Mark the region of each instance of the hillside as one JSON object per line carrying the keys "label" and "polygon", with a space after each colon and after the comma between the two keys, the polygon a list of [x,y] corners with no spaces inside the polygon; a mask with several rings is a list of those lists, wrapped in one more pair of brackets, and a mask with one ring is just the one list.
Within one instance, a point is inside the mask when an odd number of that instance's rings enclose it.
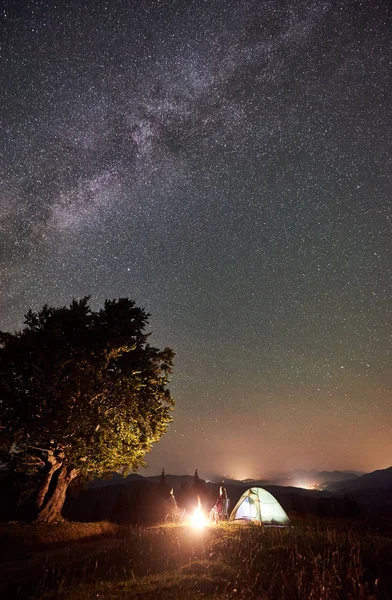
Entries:
{"label": "hillside", "polygon": [[375,471],[361,476],[353,480],[349,480],[328,484],[328,490],[331,491],[344,493],[351,492],[369,490],[392,490],[392,466],[389,468]]}

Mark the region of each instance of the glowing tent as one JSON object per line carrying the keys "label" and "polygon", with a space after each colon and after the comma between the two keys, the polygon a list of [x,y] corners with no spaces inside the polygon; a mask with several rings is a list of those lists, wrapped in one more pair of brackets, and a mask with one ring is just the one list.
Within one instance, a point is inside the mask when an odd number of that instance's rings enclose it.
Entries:
{"label": "glowing tent", "polygon": [[269,492],[262,488],[258,487],[252,487],[244,492],[235,506],[230,516],[230,521],[242,520],[249,521],[255,521],[261,524],[281,526],[286,526],[290,524],[288,516],[279,503]]}

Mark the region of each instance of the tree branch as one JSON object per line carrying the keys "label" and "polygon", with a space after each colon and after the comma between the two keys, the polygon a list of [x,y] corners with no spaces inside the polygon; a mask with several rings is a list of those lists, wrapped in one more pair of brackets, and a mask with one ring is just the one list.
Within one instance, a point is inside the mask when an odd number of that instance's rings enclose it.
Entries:
{"label": "tree branch", "polygon": [[28,446],[29,449],[34,450],[45,453],[47,453],[54,452],[49,449],[43,448],[42,448],[34,446]]}

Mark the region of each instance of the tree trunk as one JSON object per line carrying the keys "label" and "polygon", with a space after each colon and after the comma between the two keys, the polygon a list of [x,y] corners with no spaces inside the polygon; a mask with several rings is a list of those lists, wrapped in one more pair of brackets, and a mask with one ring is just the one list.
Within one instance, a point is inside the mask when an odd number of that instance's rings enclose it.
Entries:
{"label": "tree trunk", "polygon": [[44,506],[40,510],[35,521],[37,523],[49,523],[60,522],[64,520],[61,514],[62,509],[65,501],[67,489],[71,481],[79,474],[77,469],[68,468],[64,464],[60,469],[56,484],[51,495]]}
{"label": "tree trunk", "polygon": [[43,507],[45,498],[48,492],[51,481],[54,474],[62,465],[58,462],[54,463],[50,463],[49,468],[46,472],[39,486],[37,491],[36,502],[36,510],[39,511]]}

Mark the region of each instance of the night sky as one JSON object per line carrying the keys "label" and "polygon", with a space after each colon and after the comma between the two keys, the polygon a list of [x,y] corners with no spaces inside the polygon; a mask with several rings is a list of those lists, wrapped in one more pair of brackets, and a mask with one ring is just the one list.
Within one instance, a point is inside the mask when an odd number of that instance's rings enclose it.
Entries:
{"label": "night sky", "polygon": [[391,334],[391,261],[392,117],[392,5],[390,1],[256,0],[114,0],[87,2],[13,1],[1,2],[0,139],[0,330],[18,329],[28,308],[39,309],[46,302],[57,307],[88,294],[95,309],[107,298],[130,297],[151,313],[151,343],[176,349],[175,369],[171,385],[177,404],[169,431],[148,457],[149,473],[193,473],[196,467],[204,478],[219,473],[242,479],[299,468],[374,470],[392,465]]}

